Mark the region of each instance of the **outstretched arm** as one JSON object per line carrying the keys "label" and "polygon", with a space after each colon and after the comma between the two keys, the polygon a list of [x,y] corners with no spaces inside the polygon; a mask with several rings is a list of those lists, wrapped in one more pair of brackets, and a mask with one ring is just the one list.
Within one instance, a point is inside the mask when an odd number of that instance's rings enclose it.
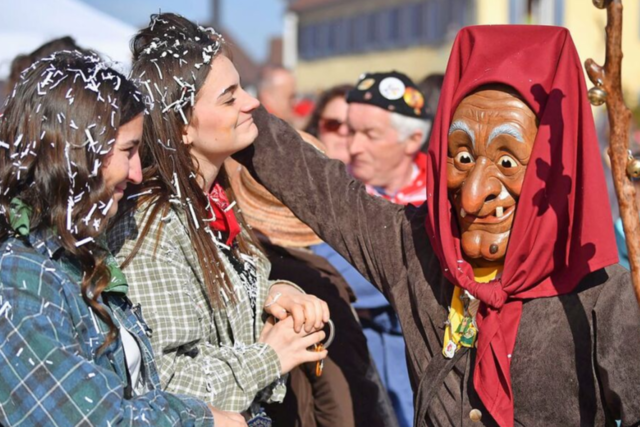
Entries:
{"label": "outstretched arm", "polygon": [[367,194],[363,185],[349,175],[341,162],[329,159],[322,153],[304,141],[296,131],[284,122],[268,114],[264,108],[259,108],[253,115],[259,130],[259,135],[253,145],[233,157],[243,165],[271,192],[294,212],[300,219],[311,227],[321,238],[332,246],[363,274],[371,282],[384,292],[406,268],[405,254],[415,253],[412,239],[406,240],[411,227],[404,207]]}

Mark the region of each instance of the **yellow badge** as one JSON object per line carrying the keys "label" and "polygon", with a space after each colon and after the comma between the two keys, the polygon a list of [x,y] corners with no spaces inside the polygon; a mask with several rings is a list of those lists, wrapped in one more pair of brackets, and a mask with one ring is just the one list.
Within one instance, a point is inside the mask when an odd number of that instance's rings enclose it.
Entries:
{"label": "yellow badge", "polygon": [[420,110],[424,105],[424,98],[422,94],[416,89],[411,87],[407,87],[404,93],[403,98],[407,105],[415,110]]}
{"label": "yellow badge", "polygon": [[[473,298],[464,291],[459,286],[455,286],[449,311],[449,315],[445,327],[445,332],[443,344],[443,355],[447,358],[453,358],[457,350],[462,347],[467,347],[471,348],[475,347],[478,334],[478,330],[475,319],[479,303],[479,300]],[[479,283],[486,283],[497,277],[502,271],[502,266],[497,268],[493,267],[487,268],[474,268],[475,281]]]}
{"label": "yellow badge", "polygon": [[368,78],[360,82],[360,83],[357,88],[362,91],[368,90],[369,89],[374,85],[375,81],[376,80],[372,78]]}

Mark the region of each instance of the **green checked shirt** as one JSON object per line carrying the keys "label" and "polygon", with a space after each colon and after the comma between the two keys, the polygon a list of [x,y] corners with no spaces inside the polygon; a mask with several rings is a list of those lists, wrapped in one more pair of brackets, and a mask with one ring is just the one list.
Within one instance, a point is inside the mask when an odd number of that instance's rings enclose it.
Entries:
{"label": "green checked shirt", "polygon": [[[231,263],[229,251],[221,250],[225,271],[231,278],[237,303],[226,302],[222,308],[213,307],[209,301],[198,259],[190,240],[186,221],[190,220],[184,211],[173,206],[163,219],[159,214],[150,225],[149,231],[136,255],[125,269],[130,286],[130,298],[142,306],[144,317],[152,329],[151,343],[158,360],[161,382],[166,390],[199,398],[222,410],[235,411],[246,411],[255,400],[281,401],[286,391],[277,354],[269,345],[257,342],[263,327],[263,307],[271,283],[267,280],[271,266],[264,256],[255,256],[250,260],[240,260],[247,268],[247,275],[240,275]],[[124,217],[109,231],[109,245],[121,265],[137,243],[139,232],[146,226],[149,210],[144,208]]]}
{"label": "green checked shirt", "polygon": [[81,272],[76,260],[66,254],[54,233],[31,232],[29,228],[28,209],[17,201],[12,210],[11,221],[15,233],[0,243],[0,425],[11,426],[143,426],[188,426],[213,427],[213,417],[206,404],[191,397],[180,396],[162,391],[147,334],[147,327],[126,295],[127,285],[114,263],[109,266],[112,272],[112,283],[98,299],[117,325],[129,331],[139,345],[142,357],[142,387],[134,389],[130,384],[122,343],[119,337],[101,353],[96,352],[104,342],[108,327],[84,301],[80,290]]}

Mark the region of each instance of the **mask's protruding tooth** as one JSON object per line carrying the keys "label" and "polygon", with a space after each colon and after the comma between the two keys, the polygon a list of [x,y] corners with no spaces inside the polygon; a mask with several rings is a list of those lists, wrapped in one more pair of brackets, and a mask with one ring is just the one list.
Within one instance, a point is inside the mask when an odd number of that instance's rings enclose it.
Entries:
{"label": "mask's protruding tooth", "polygon": [[462,218],[466,217],[467,214],[463,208],[462,207],[460,211],[460,215]]}
{"label": "mask's protruding tooth", "polygon": [[496,208],[496,216],[497,218],[501,218],[504,214],[504,208],[500,206]]}

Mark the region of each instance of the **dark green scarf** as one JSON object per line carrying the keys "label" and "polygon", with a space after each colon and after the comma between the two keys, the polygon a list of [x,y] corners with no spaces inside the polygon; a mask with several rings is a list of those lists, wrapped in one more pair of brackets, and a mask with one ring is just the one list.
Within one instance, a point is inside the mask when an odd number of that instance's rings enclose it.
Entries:
{"label": "dark green scarf", "polygon": [[[105,261],[110,272],[111,280],[104,292],[120,293],[126,295],[128,291],[128,284],[125,275],[119,267],[115,258],[108,249],[104,236],[100,236],[97,240],[98,245],[108,253]],[[11,228],[19,235],[28,238],[30,231],[30,218],[33,210],[19,198],[12,198],[10,205],[10,212],[9,219]]]}

